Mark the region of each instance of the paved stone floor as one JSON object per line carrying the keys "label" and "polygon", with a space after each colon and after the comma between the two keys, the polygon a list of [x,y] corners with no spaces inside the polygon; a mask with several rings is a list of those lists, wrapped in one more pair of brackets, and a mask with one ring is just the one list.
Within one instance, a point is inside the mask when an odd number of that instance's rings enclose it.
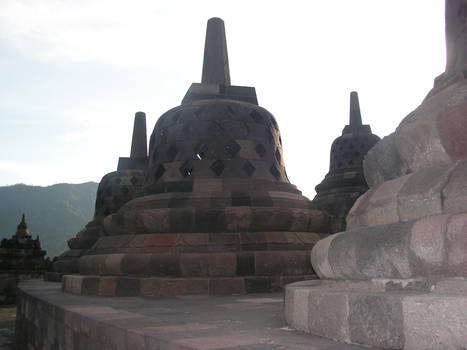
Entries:
{"label": "paved stone floor", "polygon": [[14,350],[14,332],[16,313],[16,306],[10,306],[0,306],[0,350]]}
{"label": "paved stone floor", "polygon": [[[79,296],[60,292],[60,284],[40,281],[28,281],[20,284],[22,290],[28,294],[64,308],[66,312],[93,322],[97,329],[101,324],[111,328],[120,334],[114,334],[115,338],[124,339],[127,345],[122,348],[141,349],[156,349],[212,350],[216,349],[231,350],[264,350],[268,349],[313,350],[361,350],[369,348],[353,345],[339,343],[295,331],[285,326],[283,319],[283,293],[263,294],[254,294],[239,296],[183,296],[161,297],[97,297]],[[130,346],[130,339],[132,344],[141,344]]]}

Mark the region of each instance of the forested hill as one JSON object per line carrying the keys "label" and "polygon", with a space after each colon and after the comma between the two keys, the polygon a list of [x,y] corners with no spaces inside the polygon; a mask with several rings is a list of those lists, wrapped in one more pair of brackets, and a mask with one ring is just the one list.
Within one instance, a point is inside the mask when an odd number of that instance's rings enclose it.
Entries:
{"label": "forested hill", "polygon": [[47,255],[51,258],[60,254],[67,248],[66,241],[83,228],[92,217],[94,213],[94,206],[98,183],[89,182],[81,184],[58,184],[46,187],[24,185],[22,184],[0,187],[0,239],[9,238],[16,232],[16,227],[21,220],[21,216],[24,212],[30,233],[34,238],[39,234],[43,250],[47,250]]}

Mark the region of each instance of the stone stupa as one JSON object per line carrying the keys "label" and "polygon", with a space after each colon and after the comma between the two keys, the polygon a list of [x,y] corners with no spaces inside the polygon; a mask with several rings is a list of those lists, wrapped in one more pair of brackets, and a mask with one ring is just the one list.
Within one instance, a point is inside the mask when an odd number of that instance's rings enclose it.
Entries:
{"label": "stone stupa", "polygon": [[23,213],[21,221],[18,225],[15,234],[9,239],[2,239],[0,246],[0,304],[14,304],[17,293],[16,285],[19,281],[34,278],[40,278],[48,268],[48,260],[45,259],[46,251],[42,249],[39,236],[34,239],[30,233],[25,218]]}
{"label": "stone stupa", "polygon": [[134,124],[131,147],[130,157],[120,157],[118,162],[117,171],[106,174],[101,180],[98,187],[95,204],[95,210],[93,218],[76,236],[67,242],[70,249],[61,254],[53,264],[52,268],[53,272],[46,273],[45,278],[50,281],[60,281],[64,274],[74,273],[78,273],[78,259],[87,253],[87,252],[99,238],[105,234],[103,228],[103,219],[107,216],[116,212],[127,202],[134,198],[141,190],[147,157],[146,115],[142,112],[136,112],[134,120]]}
{"label": "stone stupa", "polygon": [[467,20],[467,0],[446,0],[446,26],[447,60],[446,71],[435,80],[435,85],[421,105],[404,119],[394,133],[384,138],[370,150],[364,161],[365,176],[370,188],[353,206],[347,218],[347,231],[335,234],[318,242],[311,254],[312,265],[323,280],[293,284],[286,288],[285,315],[286,321],[297,329],[346,342],[363,344],[389,349],[425,350],[430,349],[465,349],[467,342]]}
{"label": "stone stupa", "polygon": [[205,46],[202,82],[192,84],[180,105],[163,114],[157,122],[150,138],[148,159],[140,195],[122,206],[119,210],[103,219],[103,233],[78,261],[78,274],[63,276],[63,287],[65,291],[78,294],[114,296],[139,295],[217,294],[238,294],[279,290],[284,285],[291,282],[315,277],[308,256],[313,245],[329,231],[329,216],[323,212],[312,209],[312,204],[286,177],[280,134],[275,118],[266,110],[258,105],[254,87],[231,86],[224,25],[221,19],[213,18],[208,21]]}
{"label": "stone stupa", "polygon": [[377,135],[372,134],[370,125],[362,124],[362,120],[359,103],[358,95],[356,91],[350,93],[350,103],[349,124],[345,126],[340,137],[336,138],[331,146],[329,171],[324,180],[320,184],[316,186],[316,195],[312,202],[317,209],[327,212],[332,216],[331,223],[331,232],[337,232],[345,230],[346,226],[346,217],[352,206],[360,195],[368,190],[368,186],[364,177],[363,170],[363,161],[364,157],[368,152],[380,139]]}

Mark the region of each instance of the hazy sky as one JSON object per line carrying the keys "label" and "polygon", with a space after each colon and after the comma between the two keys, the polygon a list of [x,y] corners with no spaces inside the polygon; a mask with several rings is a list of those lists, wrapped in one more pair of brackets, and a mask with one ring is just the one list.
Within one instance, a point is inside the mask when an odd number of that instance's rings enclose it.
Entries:
{"label": "hazy sky", "polygon": [[371,0],[237,1],[71,0],[0,0],[0,186],[18,183],[45,185],[63,182],[77,183],[100,180],[106,173],[116,170],[118,156],[129,156],[134,112],[146,111],[149,136],[160,114],[178,105],[192,82],[200,82],[206,21],[215,15],[225,20],[232,85],[256,86],[259,103],[276,117],[282,136],[286,168],[291,181],[309,197],[314,197],[314,188],[328,172],[330,145],[348,121],[349,95],[353,89],[359,92],[363,121],[370,124],[374,133],[382,137],[394,131],[401,119],[418,106],[433,85],[433,79],[445,70],[444,0]]}

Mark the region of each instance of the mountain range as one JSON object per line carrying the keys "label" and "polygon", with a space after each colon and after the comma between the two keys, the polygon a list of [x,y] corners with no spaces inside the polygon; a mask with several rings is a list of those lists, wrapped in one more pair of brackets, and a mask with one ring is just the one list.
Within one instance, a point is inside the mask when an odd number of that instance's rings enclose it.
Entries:
{"label": "mountain range", "polygon": [[42,247],[50,258],[57,256],[67,249],[67,240],[75,236],[93,217],[95,201],[98,184],[93,182],[78,184],[69,184],[63,183],[45,187],[20,184],[0,187],[0,239],[9,238],[16,232],[16,226],[20,223],[23,212],[30,232],[34,238],[39,234]]}

